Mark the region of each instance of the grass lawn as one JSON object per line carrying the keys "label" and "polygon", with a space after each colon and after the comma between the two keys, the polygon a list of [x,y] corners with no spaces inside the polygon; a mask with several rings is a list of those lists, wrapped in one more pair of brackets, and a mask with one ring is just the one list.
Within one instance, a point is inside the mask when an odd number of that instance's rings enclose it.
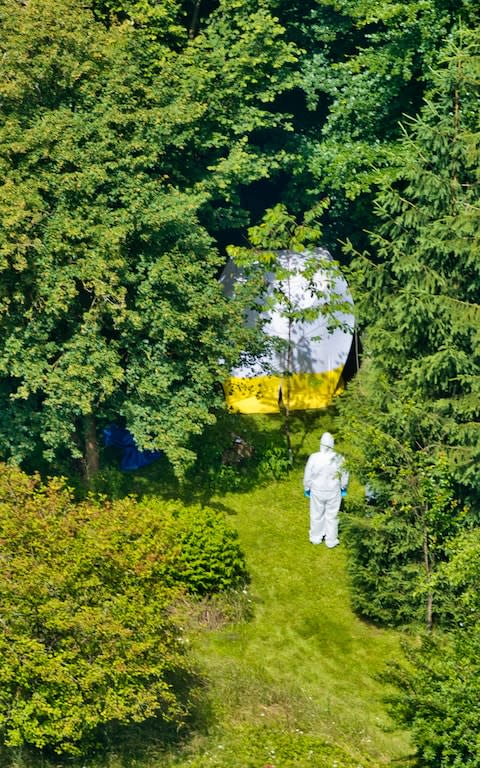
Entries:
{"label": "grass lawn", "polygon": [[[398,655],[399,634],[369,625],[355,616],[350,609],[345,547],[341,544],[333,550],[308,543],[308,503],[302,489],[303,459],[317,447],[322,430],[321,420],[297,448],[297,467],[288,478],[245,493],[234,493],[212,499],[212,504],[223,507],[238,532],[252,578],[248,591],[252,609],[252,620],[215,628],[214,615],[208,629],[192,633],[192,647],[208,679],[213,724],[207,736],[199,737],[190,744],[190,755],[173,764],[183,766],[233,768],[309,766],[357,767],[387,765],[412,753],[407,734],[392,730],[381,699],[386,690],[375,678],[386,661]],[[293,739],[308,741],[308,751],[299,749],[297,761],[277,742],[283,732]],[[251,741],[249,751],[245,747],[245,740]]]}
{"label": "grass lawn", "polygon": [[[303,468],[310,452],[317,450],[323,430],[336,431],[333,413],[296,417],[291,425],[295,467],[284,480],[258,482],[246,470],[244,490],[211,496],[198,478],[184,488],[185,501],[198,501],[223,510],[239,536],[251,578],[247,591],[228,606],[238,620],[225,622],[223,598],[192,605],[187,601],[179,610],[193,657],[205,683],[199,692],[190,731],[184,734],[171,733],[168,737],[152,722],[143,735],[114,739],[108,753],[80,763],[86,768],[375,768],[408,766],[412,748],[406,733],[393,730],[382,699],[387,689],[377,678],[387,661],[399,655],[400,634],[372,626],[355,616],[350,607],[345,548],[340,524],[340,545],[332,550],[308,541],[309,513],[302,485]],[[182,490],[159,463],[131,476],[105,473],[109,483],[118,482],[117,495],[180,496]],[[250,420],[237,419],[225,429],[243,434],[262,450],[262,434],[270,433],[282,443],[279,418],[266,417]],[[349,494],[364,493],[352,480]],[[215,437],[205,444],[206,452],[217,445]],[[33,768],[20,761],[8,768]]]}

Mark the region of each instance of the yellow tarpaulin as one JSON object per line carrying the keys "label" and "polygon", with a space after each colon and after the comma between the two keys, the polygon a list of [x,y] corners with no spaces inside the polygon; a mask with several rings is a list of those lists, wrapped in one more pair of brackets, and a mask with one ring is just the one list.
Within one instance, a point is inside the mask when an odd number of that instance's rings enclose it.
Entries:
{"label": "yellow tarpaulin", "polygon": [[261,413],[278,413],[280,391],[285,402],[287,402],[287,388],[290,388],[288,400],[290,410],[320,409],[329,405],[336,393],[340,392],[342,388],[340,383],[343,367],[334,370],[318,374],[313,373],[305,374],[293,374],[287,378],[278,376],[264,376],[252,378],[232,378],[224,383],[224,389],[226,401],[229,408],[234,411],[246,414]]}

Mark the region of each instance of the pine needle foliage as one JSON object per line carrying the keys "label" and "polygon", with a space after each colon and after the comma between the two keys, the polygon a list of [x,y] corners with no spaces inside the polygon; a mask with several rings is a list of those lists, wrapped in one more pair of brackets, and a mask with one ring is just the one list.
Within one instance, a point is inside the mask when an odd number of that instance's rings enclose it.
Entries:
{"label": "pine needle foliage", "polygon": [[390,709],[396,720],[412,728],[412,736],[417,748],[418,765],[424,768],[479,768],[480,694],[480,632],[478,627],[472,631],[443,635],[439,634],[424,637],[420,646],[411,643],[405,646],[406,656],[405,664],[393,664],[386,678],[401,690],[402,695],[391,697]]}
{"label": "pine needle foliage", "polygon": [[365,357],[362,371],[341,406],[347,423],[345,430],[350,446],[351,460],[362,480],[372,486],[374,504],[359,506],[357,523],[352,523],[352,575],[360,609],[376,620],[403,623],[418,619],[424,609],[428,626],[443,609],[430,591],[425,607],[419,608],[426,595],[420,581],[430,582],[437,563],[446,558],[447,542],[463,527],[479,524],[480,486],[476,469],[480,455],[480,366],[479,343],[480,298],[479,179],[480,155],[480,67],[478,30],[459,30],[443,51],[442,63],[432,75],[432,86],[419,117],[407,123],[399,150],[400,163],[386,175],[376,203],[379,225],[370,235],[371,253],[356,256],[353,270],[357,309],[365,329]]}

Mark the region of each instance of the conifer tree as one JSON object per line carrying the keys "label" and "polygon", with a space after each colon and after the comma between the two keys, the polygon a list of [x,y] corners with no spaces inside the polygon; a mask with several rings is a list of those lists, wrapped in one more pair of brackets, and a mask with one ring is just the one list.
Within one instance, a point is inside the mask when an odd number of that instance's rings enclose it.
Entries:
{"label": "conifer tree", "polygon": [[[419,618],[426,611],[428,626],[442,609],[429,587],[436,562],[444,559],[447,540],[464,526],[479,524],[477,505],[480,494],[477,466],[480,456],[480,247],[479,234],[480,100],[480,69],[478,30],[460,30],[445,48],[442,64],[434,73],[432,86],[419,117],[407,125],[400,147],[401,163],[386,176],[375,206],[381,223],[371,237],[372,250],[368,257],[356,255],[356,307],[366,331],[364,367],[343,405],[352,456],[362,479],[371,485],[376,498],[373,505],[365,506],[352,519],[352,570],[358,607],[373,618],[396,623]],[[421,604],[419,583],[425,577],[426,606]]]}

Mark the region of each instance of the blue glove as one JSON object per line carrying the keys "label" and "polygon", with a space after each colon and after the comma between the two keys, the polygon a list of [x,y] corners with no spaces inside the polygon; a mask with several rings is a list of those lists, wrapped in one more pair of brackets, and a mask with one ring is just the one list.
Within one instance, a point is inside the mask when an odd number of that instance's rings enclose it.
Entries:
{"label": "blue glove", "polygon": [[310,498],[310,494],[311,495],[310,489],[305,489],[304,492],[304,496],[308,498]]}
{"label": "blue glove", "polygon": [[342,488],[341,491],[341,497],[343,498],[347,496],[347,490],[346,488]]}

